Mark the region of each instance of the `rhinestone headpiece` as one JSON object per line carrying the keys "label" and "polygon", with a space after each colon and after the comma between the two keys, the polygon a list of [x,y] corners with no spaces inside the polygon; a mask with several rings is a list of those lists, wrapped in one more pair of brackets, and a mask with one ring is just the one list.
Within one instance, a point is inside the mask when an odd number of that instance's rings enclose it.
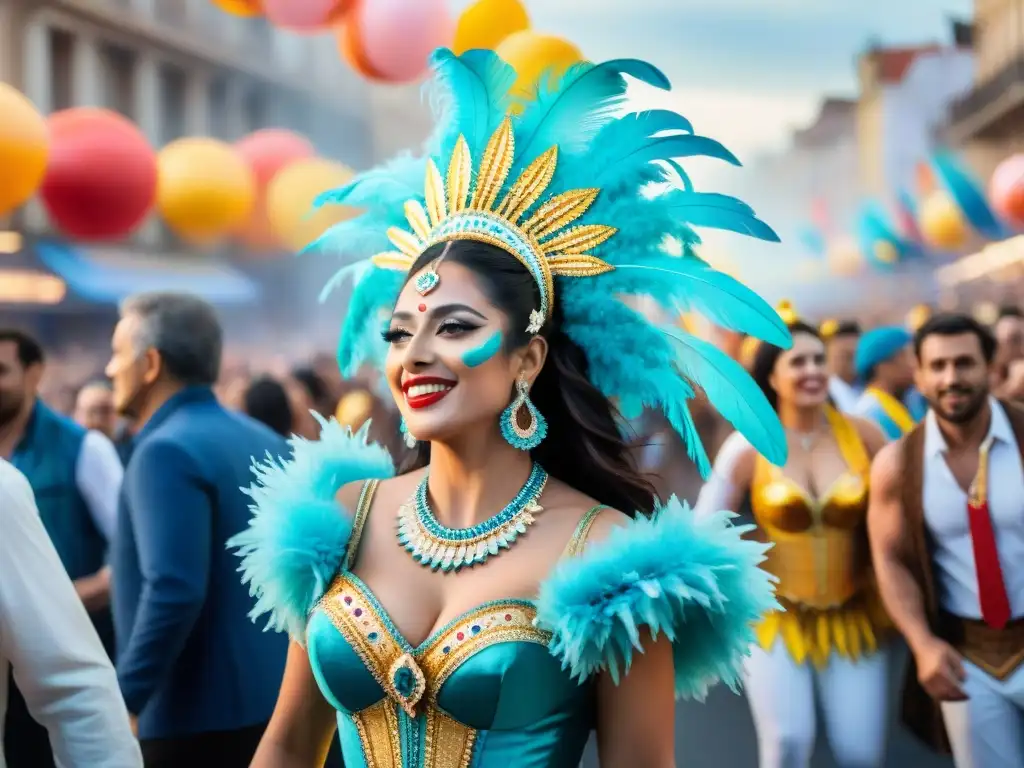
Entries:
{"label": "rhinestone headpiece", "polygon": [[[569,226],[585,214],[600,192],[597,188],[575,189],[543,199],[557,166],[557,147],[551,147],[529,164],[499,202],[499,196],[514,161],[515,139],[511,120],[507,116],[490,138],[475,174],[468,144],[461,134],[455,145],[444,180],[433,159],[427,161],[425,187],[426,210],[418,200],[408,200],[403,207],[411,231],[391,226],[386,234],[397,250],[380,253],[370,259],[376,267],[407,272],[426,249],[439,243],[460,239],[475,240],[499,247],[521,262],[534,278],[539,289],[540,307],[532,312],[527,332],[538,333],[553,313],[553,276],[588,277],[611,271],[615,267],[588,253],[617,233],[614,227],[596,224]],[[418,277],[415,287],[424,296],[439,283],[436,264]]]}

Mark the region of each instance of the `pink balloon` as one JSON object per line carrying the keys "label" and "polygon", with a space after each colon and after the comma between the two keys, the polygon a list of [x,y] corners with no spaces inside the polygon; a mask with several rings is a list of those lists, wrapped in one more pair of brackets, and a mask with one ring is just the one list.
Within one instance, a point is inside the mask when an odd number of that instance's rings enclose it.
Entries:
{"label": "pink balloon", "polygon": [[1024,152],[1012,156],[1003,161],[996,169],[990,181],[990,200],[997,213],[1009,223],[1019,227],[1024,227]]}
{"label": "pink balloon", "polygon": [[353,0],[263,0],[264,14],[270,22],[278,26],[301,32],[315,32],[340,20],[349,10]]}
{"label": "pink balloon", "polygon": [[349,23],[357,24],[362,45],[367,61],[381,78],[393,82],[407,82],[419,78],[426,71],[429,54],[437,47],[450,45],[454,37],[454,21],[448,11],[446,0],[362,0],[352,11]]}

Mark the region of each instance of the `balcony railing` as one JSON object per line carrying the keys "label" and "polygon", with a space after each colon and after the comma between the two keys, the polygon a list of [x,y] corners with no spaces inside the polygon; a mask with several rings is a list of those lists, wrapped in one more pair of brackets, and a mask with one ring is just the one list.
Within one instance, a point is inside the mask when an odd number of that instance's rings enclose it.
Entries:
{"label": "balcony railing", "polygon": [[1020,99],[1024,104],[1024,53],[1021,54],[990,78],[976,85],[965,95],[953,103],[950,112],[951,121],[954,127],[970,121],[1009,92],[1018,89],[1021,93]]}

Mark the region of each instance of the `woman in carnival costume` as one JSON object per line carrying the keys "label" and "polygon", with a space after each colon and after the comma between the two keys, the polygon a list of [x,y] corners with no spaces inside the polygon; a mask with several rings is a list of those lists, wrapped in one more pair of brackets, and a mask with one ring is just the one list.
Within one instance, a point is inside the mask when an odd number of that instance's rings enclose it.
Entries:
{"label": "woman in carnival costume", "polygon": [[744,683],[758,733],[761,768],[807,768],[816,738],[815,688],[820,698],[828,736],[837,763],[845,768],[871,768],[883,765],[888,725],[888,655],[884,640],[890,626],[874,587],[866,528],[870,463],[886,439],[872,423],[840,413],[829,400],[825,345],[817,329],[799,319],[788,303],[779,307],[793,338],[788,351],[762,342],[753,352],[750,368],[753,377],[777,411],[786,430],[789,458],[782,467],[772,466],[740,432],[729,436],[718,455],[710,482],[703,489],[696,505],[697,517],[723,509],[738,510],[747,498],[761,537],[773,544],[764,567],[777,578],[776,592],[783,609],[770,613],[757,629],[757,644],[745,663]]}
{"label": "woman in carnival costume", "polygon": [[670,172],[653,162],[697,154],[733,157],[674,112],[656,111],[620,117],[626,73],[664,89],[670,85],[656,68],[634,59],[577,66],[527,104],[514,104],[508,94],[516,73],[490,51],[439,52],[432,59],[440,123],[422,159],[404,158],[360,176],[320,202],[363,207],[365,215],[340,225],[316,246],[379,250],[378,254],[341,272],[356,279],[338,353],[346,375],[368,360],[382,364],[416,460],[398,475],[386,451],[330,421],[317,442],[294,439],[292,459],[258,465],[252,526],[233,540],[262,615],[294,638],[278,705],[253,766],[315,766],[337,726],[347,766],[418,768],[551,768],[578,764],[590,731],[596,728],[603,765],[637,768],[674,765],[673,699],[701,695],[718,680],[735,685],[756,621],[775,605],[769,576],[758,567],[766,550],[720,513],[698,520],[674,498],[662,504],[632,462],[610,400],[616,399],[628,418],[645,406],[661,408],[704,470],[709,468],[686,408],[698,385],[734,425],[775,462],[785,462],[784,432],[764,397],[739,366],[713,347],[674,328],[656,328],[616,297],[646,293],[673,310],[696,309],[731,327],[786,346],[790,335],[770,305],[689,253],[674,258],[661,249],[666,236],[693,243],[692,223],[776,239],[739,200],[684,188],[649,195],[644,188]]}

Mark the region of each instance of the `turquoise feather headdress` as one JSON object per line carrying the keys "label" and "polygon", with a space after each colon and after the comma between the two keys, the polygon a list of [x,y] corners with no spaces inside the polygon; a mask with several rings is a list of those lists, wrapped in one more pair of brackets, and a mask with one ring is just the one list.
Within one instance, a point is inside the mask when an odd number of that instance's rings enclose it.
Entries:
{"label": "turquoise feather headdress", "polygon": [[[784,464],[786,452],[782,427],[763,394],[737,363],[712,345],[672,327],[657,327],[620,300],[623,295],[648,295],[669,312],[697,311],[723,327],[787,348],[790,344],[788,329],[771,306],[739,282],[711,268],[691,252],[698,239],[691,226],[722,229],[777,242],[777,235],[741,201],[721,194],[694,192],[677,159],[705,155],[739,165],[737,159],[715,140],[694,134],[690,122],[676,113],[659,109],[621,116],[628,75],[665,90],[671,85],[653,65],[635,59],[577,65],[527,103],[515,102],[509,93],[516,72],[491,51],[473,50],[458,56],[443,48],[432,55],[433,101],[439,122],[423,157],[402,156],[320,197],[316,205],[342,204],[365,209],[365,214],[335,226],[309,248],[334,252],[376,255],[342,268],[324,290],[324,296],[348,277],[355,282],[339,345],[339,362],[346,376],[366,362],[380,364],[387,349],[378,332],[417,256],[433,243],[462,238],[490,241],[522,262],[536,279],[541,299],[528,330],[537,333],[550,318],[554,302],[561,301],[564,332],[586,353],[592,382],[631,418],[645,406],[660,408],[688,445],[689,454],[705,475],[711,468],[686,404],[702,389],[714,407],[773,463]],[[684,185],[651,195],[651,184],[671,180],[675,171]],[[684,244],[683,256],[669,255],[664,246],[668,237]],[[430,292],[437,274],[416,282],[418,291]]]}

